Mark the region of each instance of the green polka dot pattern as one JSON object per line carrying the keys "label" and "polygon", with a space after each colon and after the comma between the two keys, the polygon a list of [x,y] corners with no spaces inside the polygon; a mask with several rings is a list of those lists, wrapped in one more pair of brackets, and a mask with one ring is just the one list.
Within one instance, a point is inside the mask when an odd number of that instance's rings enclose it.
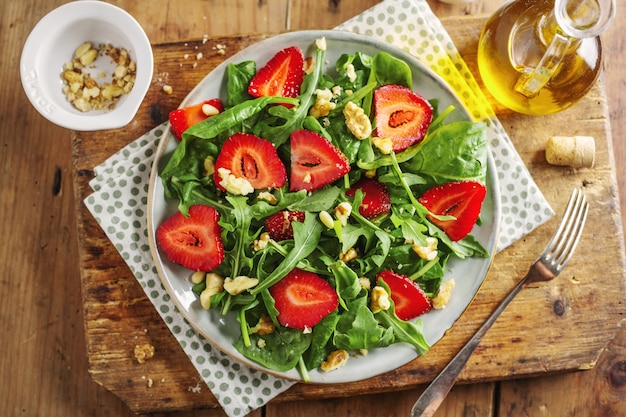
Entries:
{"label": "green polka dot pattern", "polygon": [[[167,124],[162,124],[111,156],[107,161],[95,168],[96,175],[90,184],[94,191],[84,202],[123,258],[162,318],[194,365],[203,381],[215,396],[228,416],[244,416],[267,402],[291,386],[293,382],[280,379],[236,363],[202,338],[178,312],[158,277],[149,247],[146,220],[147,198],[150,170],[159,141],[167,128]],[[551,217],[553,213],[522,162],[503,128],[495,116],[443,27],[424,0],[386,0],[337,28],[352,31],[385,40],[402,48],[420,59],[449,83],[477,119],[488,122],[491,148],[496,162],[501,190],[502,216],[499,249],[506,247]],[[201,389],[199,385],[190,389]]]}

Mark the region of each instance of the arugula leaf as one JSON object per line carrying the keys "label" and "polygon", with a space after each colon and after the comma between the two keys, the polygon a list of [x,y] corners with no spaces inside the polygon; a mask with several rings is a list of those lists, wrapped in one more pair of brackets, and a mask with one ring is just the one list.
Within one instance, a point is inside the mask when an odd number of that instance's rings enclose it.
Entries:
{"label": "arugula leaf", "polygon": [[391,309],[377,313],[376,316],[380,322],[382,324],[387,327],[387,329],[393,332],[395,343],[403,342],[411,344],[421,356],[428,351],[430,347],[423,334],[423,324],[421,320],[411,321],[404,321],[398,318]]}
{"label": "arugula leaf", "polygon": [[257,286],[250,290],[251,294],[255,295],[264,290],[269,288],[281,279],[288,273],[295,268],[299,261],[305,258],[315,250],[319,241],[322,230],[322,225],[317,220],[316,216],[306,212],[304,223],[296,222],[292,223],[294,234],[294,246],[285,257],[281,263],[274,268],[272,272],[262,279],[259,276],[260,282]]}

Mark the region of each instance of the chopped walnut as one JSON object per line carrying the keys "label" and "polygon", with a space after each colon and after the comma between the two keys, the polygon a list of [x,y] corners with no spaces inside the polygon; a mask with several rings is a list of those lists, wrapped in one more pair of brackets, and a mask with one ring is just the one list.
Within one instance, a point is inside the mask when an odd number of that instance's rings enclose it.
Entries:
{"label": "chopped walnut", "polygon": [[[74,107],[83,112],[94,110],[109,110],[114,108],[116,103],[122,95],[130,93],[135,83],[136,75],[136,64],[130,57],[127,50],[123,48],[116,48],[109,44],[100,44],[97,48],[90,42],[85,42],[76,48],[73,59],[65,63],[61,75],[64,85],[62,89],[68,100]],[[88,70],[93,70],[98,56],[108,55],[115,67],[111,75],[111,81],[100,84]],[[104,77],[106,73],[102,72],[97,77]]]}
{"label": "chopped walnut", "polygon": [[337,350],[330,353],[326,360],[320,366],[323,371],[328,372],[339,368],[345,365],[349,357],[349,353],[345,350]]}
{"label": "chopped walnut", "polygon": [[154,346],[148,343],[140,345],[136,345],[134,349],[134,355],[138,363],[143,363],[150,359],[154,356],[155,350]]}

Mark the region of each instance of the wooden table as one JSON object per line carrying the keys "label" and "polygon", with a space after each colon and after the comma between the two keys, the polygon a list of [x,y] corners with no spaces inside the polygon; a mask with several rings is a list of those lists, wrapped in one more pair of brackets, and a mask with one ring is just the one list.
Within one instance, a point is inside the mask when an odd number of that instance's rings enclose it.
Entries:
{"label": "wooden table", "polygon": [[[9,182],[1,188],[9,198],[12,216],[2,217],[2,230],[13,231],[16,223],[24,235],[40,229],[36,245],[19,244],[26,251],[1,252],[10,276],[45,277],[33,285],[2,279],[2,292],[23,294],[19,301],[13,296],[2,310],[3,323],[18,322],[17,337],[7,341],[7,357],[26,356],[41,365],[40,371],[27,372],[3,359],[11,382],[0,382],[0,404],[7,404],[7,415],[129,415],[129,409],[136,412],[160,411],[178,415],[196,415],[192,408],[215,407],[216,402],[207,389],[197,394],[189,390],[199,379],[120,258],[82,204],[93,167],[129,141],[164,119],[170,109],[175,108],[191,86],[175,87],[175,94],[166,97],[160,90],[159,77],[174,73],[183,52],[196,45],[207,49],[197,71],[185,81],[199,80],[220,58],[211,54],[212,43],[199,42],[207,29],[197,18],[207,12],[199,2],[186,2],[184,6],[196,10],[195,19],[175,2],[161,2],[171,8],[150,7],[150,11],[132,2],[120,4],[139,19],[155,44],[156,67],[155,82],[138,117],[126,130],[72,135],[73,168],[68,164],[69,152],[66,141],[64,165],[57,165],[58,150],[44,151],[31,136],[23,135],[35,147],[34,158],[27,149],[18,150],[7,124],[2,125],[4,147],[21,156],[17,163],[7,157]],[[614,116],[613,132],[624,128],[620,113],[608,111],[621,100],[616,88],[606,88],[613,73],[607,70],[606,78],[575,108],[547,118],[528,118],[497,108],[498,114],[531,172],[558,213],[572,185],[583,185],[594,203],[585,236],[576,257],[557,282],[530,288],[519,296],[488,335],[461,376],[461,382],[475,382],[456,386],[437,415],[618,415],[625,414],[626,334],[617,327],[624,314],[624,246],[617,190],[625,178],[622,164],[616,174],[613,156],[624,154],[624,143],[616,141],[614,154],[608,116]],[[395,372],[360,383],[332,387],[297,385],[265,407],[264,415],[316,415],[327,412],[337,415],[405,415],[425,385],[434,376],[515,283],[551,233],[555,220],[518,242],[499,255],[478,297],[446,338],[424,357]],[[252,9],[258,13],[247,33],[275,33],[284,29],[329,28],[371,6],[374,0],[349,4],[338,2],[315,6],[289,2],[236,6],[242,19],[249,23]],[[596,168],[578,171],[546,166],[540,151],[550,126],[568,127],[570,133],[595,135],[598,148]],[[473,51],[482,19],[465,18],[460,25],[457,20],[443,20],[467,62],[475,69]],[[210,42],[244,46],[259,37],[227,38],[233,31],[221,21],[211,19]],[[433,9],[441,16],[492,11],[499,1],[463,6],[448,6],[432,1]],[[133,362],[132,347],[140,340],[154,341],[160,354],[140,368]],[[33,114],[26,129],[34,138],[45,138],[47,132],[64,134]],[[40,161],[51,188],[27,181],[30,166]],[[287,12],[289,26],[261,16],[276,16],[277,10]],[[69,191],[64,193],[71,171],[74,181],[76,214]],[[123,400],[126,406],[109,393],[86,380],[86,368],[94,380]],[[38,217],[35,227],[27,220],[44,206],[51,214]],[[141,376],[162,382],[148,388]],[[5,103],[9,120],[23,129]],[[87,341],[87,364],[79,358]],[[607,68],[619,58],[608,52]],[[78,234],[71,229],[74,215],[79,223]],[[224,415],[220,410],[208,410],[201,415]],[[215,3],[212,10],[226,10],[226,5]],[[81,312],[84,317],[85,341],[82,335]],[[43,383],[35,385],[36,375],[43,376]],[[561,373],[589,367],[590,371]],[[549,331],[536,331],[539,322]],[[607,49],[618,55],[617,44]],[[14,197],[25,194],[27,199],[21,202]],[[33,402],[35,393],[45,401]],[[77,295],[80,281],[83,301]]]}

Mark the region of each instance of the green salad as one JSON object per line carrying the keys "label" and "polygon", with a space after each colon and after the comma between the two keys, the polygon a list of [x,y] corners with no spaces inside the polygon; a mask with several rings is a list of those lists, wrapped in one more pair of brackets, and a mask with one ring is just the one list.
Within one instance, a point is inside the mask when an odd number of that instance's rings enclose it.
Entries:
{"label": "green salad", "polygon": [[[442,294],[446,265],[451,258],[489,257],[487,250],[471,234],[472,227],[480,221],[480,208],[485,197],[488,153],[485,124],[465,121],[446,122],[454,107],[439,109],[437,97],[424,97],[412,89],[413,74],[408,64],[385,52],[344,54],[335,63],[327,63],[325,41],[317,40],[314,55],[306,58],[296,46],[280,51],[263,67],[250,59],[227,65],[225,95],[172,112],[170,119],[180,141],[160,172],[166,198],[178,200],[178,211],[161,224],[156,236],[158,245],[171,261],[189,268],[193,281],[189,291],[195,292],[205,308],[236,315],[242,333],[234,345],[241,354],[268,369],[281,372],[296,368],[306,382],[311,369],[338,369],[350,356],[397,343],[409,344],[421,355],[430,348],[422,333],[421,315],[444,305],[450,293]],[[192,112],[204,111],[201,121],[190,121]]]}

